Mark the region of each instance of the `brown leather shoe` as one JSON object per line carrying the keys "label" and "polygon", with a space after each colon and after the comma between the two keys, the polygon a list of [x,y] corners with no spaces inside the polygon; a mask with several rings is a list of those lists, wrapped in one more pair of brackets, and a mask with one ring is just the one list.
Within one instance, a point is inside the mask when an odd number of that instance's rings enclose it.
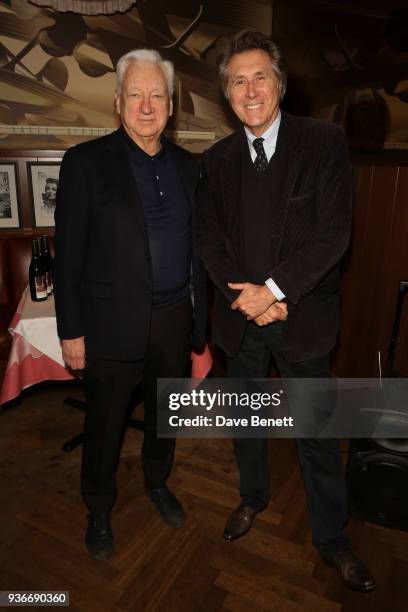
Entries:
{"label": "brown leather shoe", "polygon": [[250,529],[258,511],[248,506],[243,506],[239,505],[230,515],[228,519],[224,530],[223,537],[225,539],[231,541],[239,538],[246,534]]}
{"label": "brown leather shoe", "polygon": [[336,552],[322,554],[322,557],[326,564],[337,569],[341,576],[345,586],[351,589],[362,592],[369,592],[376,588],[375,580],[374,579],[365,565],[349,548],[343,548]]}

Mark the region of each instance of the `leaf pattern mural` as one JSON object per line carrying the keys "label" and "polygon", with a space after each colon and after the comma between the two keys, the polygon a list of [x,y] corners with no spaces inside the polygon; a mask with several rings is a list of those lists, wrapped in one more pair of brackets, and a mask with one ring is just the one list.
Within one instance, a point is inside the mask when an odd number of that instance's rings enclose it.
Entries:
{"label": "leaf pattern mural", "polygon": [[[176,70],[176,88],[175,111],[169,128],[174,131],[187,131],[190,137],[179,140],[191,150],[199,152],[208,147],[209,141],[222,137],[234,128],[233,118],[220,92],[216,62],[229,36],[244,28],[257,28],[270,34],[272,26],[272,3],[266,0],[138,0],[137,6],[126,13],[109,16],[83,16],[35,7],[28,2],[0,0],[0,147],[5,148],[46,148],[61,149],[94,136],[67,133],[70,128],[102,128],[113,129],[119,124],[113,108],[115,80],[114,68],[120,56],[134,48],[144,46],[157,48],[165,58],[174,62]],[[50,134],[18,134],[18,126],[28,127],[34,132],[38,126],[67,127],[66,133]],[[13,133],[7,133],[7,126],[17,126]]]}

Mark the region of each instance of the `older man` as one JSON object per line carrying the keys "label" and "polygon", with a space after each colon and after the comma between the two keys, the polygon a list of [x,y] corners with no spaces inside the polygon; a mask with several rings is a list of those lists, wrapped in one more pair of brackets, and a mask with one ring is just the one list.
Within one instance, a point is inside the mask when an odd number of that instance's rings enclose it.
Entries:
{"label": "older man", "polygon": [[[61,168],[56,211],[56,252],[54,272],[57,321],[65,363],[74,370],[82,371],[87,402],[81,476],[82,497],[90,512],[85,539],[88,550],[94,558],[105,559],[111,554],[113,546],[110,512],[116,497],[115,473],[120,451],[122,435],[131,396],[139,382],[143,383],[145,413],[142,458],[146,493],[168,525],[179,528],[185,518],[182,505],[166,485],[174,453],[174,440],[156,438],[156,378],[161,377],[182,377],[186,373],[191,346],[199,351],[205,336],[204,286],[195,251],[194,234],[195,222],[194,201],[198,172],[190,154],[161,136],[172,110],[174,71],[172,64],[152,50],[141,49],[129,52],[118,61],[115,104],[123,126],[111,135],[73,147],[65,154]],[[189,286],[194,288],[194,317]]]}
{"label": "older man", "polygon": [[[329,378],[329,353],[335,343],[338,327],[339,290],[339,262],[349,242],[351,213],[351,176],[346,143],[342,130],[334,124],[293,116],[280,111],[280,102],[284,96],[286,80],[279,49],[269,38],[258,32],[246,32],[233,39],[220,65],[220,74],[227,99],[243,125],[241,129],[217,143],[207,152],[204,163],[203,195],[200,217],[200,246],[202,258],[217,289],[214,311],[215,341],[226,351],[229,377],[266,378],[272,356],[282,376],[289,378]],[[297,442],[310,513],[313,542],[327,563],[338,568],[346,586],[363,591],[374,589],[375,583],[368,571],[351,550],[342,530],[347,516],[346,492],[338,440],[305,438]],[[256,515],[267,506],[269,497],[266,440],[236,439],[235,449],[240,471],[241,502],[227,522],[224,537],[229,540],[241,537],[249,530]],[[301,387],[296,400],[302,401]],[[286,322],[283,310],[285,306],[288,312]]]}

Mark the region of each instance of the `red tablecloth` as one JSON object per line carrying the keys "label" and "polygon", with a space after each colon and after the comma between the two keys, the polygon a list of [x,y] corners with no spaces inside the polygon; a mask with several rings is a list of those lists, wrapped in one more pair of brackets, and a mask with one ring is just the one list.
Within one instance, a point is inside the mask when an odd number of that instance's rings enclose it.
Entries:
{"label": "red tablecloth", "polygon": [[[13,336],[13,343],[2,385],[0,399],[0,405],[18,397],[22,390],[41,382],[49,380],[70,380],[74,378],[64,366],[56,328],[54,302],[52,296],[44,302],[32,302],[27,288],[23,294],[16,312],[10,325],[9,330]],[[200,356],[192,352],[192,378],[205,378],[212,366],[212,358],[207,345],[204,351]]]}
{"label": "red tablecloth", "polygon": [[[51,297],[47,302],[37,303],[32,302],[27,288],[23,294],[16,312],[8,329],[13,336],[13,342],[6,370],[4,375],[0,398],[0,405],[18,397],[22,390],[41,382],[48,380],[70,380],[75,377],[63,366],[61,350],[59,362],[55,360],[55,338],[50,352],[52,356],[47,355],[47,342],[44,334],[43,345],[39,350],[37,339],[33,331],[36,325],[40,325],[43,332],[50,331],[50,335],[56,333],[54,304]],[[34,311],[37,310],[37,317],[33,316]]]}

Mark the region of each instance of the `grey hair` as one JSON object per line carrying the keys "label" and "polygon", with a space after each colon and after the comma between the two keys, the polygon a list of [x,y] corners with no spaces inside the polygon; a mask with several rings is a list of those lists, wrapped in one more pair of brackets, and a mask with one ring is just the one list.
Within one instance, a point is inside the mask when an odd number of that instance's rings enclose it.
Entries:
{"label": "grey hair", "polygon": [[117,82],[116,93],[120,95],[124,75],[129,65],[135,62],[150,62],[159,66],[162,70],[166,80],[169,96],[172,97],[174,90],[174,66],[172,62],[163,59],[161,55],[156,51],[152,49],[136,49],[129,52],[122,56],[117,62],[116,71]]}
{"label": "grey hair", "polygon": [[280,101],[282,100],[286,91],[287,78],[284,59],[280,49],[267,35],[256,31],[247,30],[239,33],[229,41],[228,47],[223,55],[219,64],[219,74],[224,95],[229,101],[229,64],[233,56],[251,50],[261,50],[266,52],[270,59],[273,70],[278,80],[279,92]]}

